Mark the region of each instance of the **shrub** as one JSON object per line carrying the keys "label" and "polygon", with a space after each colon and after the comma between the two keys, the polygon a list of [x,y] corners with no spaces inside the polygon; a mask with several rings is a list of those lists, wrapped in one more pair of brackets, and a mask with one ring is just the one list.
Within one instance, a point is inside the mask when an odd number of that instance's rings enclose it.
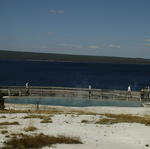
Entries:
{"label": "shrub", "polygon": [[6,116],[1,116],[0,118],[6,118]]}
{"label": "shrub", "polygon": [[50,116],[44,115],[27,115],[29,116],[25,116],[24,119],[29,118],[37,118],[42,119],[41,123],[52,123],[52,118],[51,120]]}
{"label": "shrub", "polygon": [[43,119],[48,116],[44,115],[27,115],[29,116],[25,116],[24,119],[31,118],[36,118]]}
{"label": "shrub", "polygon": [[3,130],[2,129],[1,134],[5,134],[9,132],[7,130]]}
{"label": "shrub", "polygon": [[82,120],[81,123],[90,123],[90,121],[86,120]]}
{"label": "shrub", "polygon": [[29,126],[23,129],[27,132],[32,131],[38,130],[37,129],[37,128],[33,126]]}
{"label": "shrub", "polygon": [[150,125],[150,117],[146,116],[145,117],[130,115],[132,114],[113,114],[107,113],[105,114],[101,114],[103,115],[107,117],[108,118],[99,119],[96,123],[103,124],[107,124],[122,123],[139,123],[147,125]]}
{"label": "shrub", "polygon": [[40,123],[52,123],[52,122],[51,118],[47,118],[43,119]]}
{"label": "shrub", "polygon": [[16,135],[5,143],[5,146],[1,149],[10,149],[14,148],[19,149],[36,148],[41,148],[45,146],[50,146],[54,144],[82,144],[82,143],[79,138],[74,138],[62,136],[54,137],[55,136],[50,136],[42,134],[40,134],[33,136],[21,134],[20,135]]}
{"label": "shrub", "polygon": [[15,121],[16,122],[1,122],[0,125],[19,125],[19,123]]}

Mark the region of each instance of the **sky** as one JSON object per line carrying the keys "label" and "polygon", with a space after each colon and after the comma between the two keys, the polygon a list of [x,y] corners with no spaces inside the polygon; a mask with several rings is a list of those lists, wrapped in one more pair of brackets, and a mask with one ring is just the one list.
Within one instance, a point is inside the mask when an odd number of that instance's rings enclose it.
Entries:
{"label": "sky", "polygon": [[150,0],[0,0],[0,50],[25,51],[37,52],[52,53],[59,53],[70,54],[85,55],[108,56],[146,58],[150,58]]}

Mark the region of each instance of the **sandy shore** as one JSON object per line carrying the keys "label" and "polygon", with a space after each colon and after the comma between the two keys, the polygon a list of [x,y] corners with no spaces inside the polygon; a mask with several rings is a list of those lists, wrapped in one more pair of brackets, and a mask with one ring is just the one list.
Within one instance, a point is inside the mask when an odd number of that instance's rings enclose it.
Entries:
{"label": "sandy shore", "polygon": [[[4,142],[9,138],[5,137],[12,133],[23,133],[27,134],[38,133],[43,133],[47,135],[62,135],[74,137],[79,137],[84,144],[75,144],[69,145],[59,144],[50,148],[63,149],[143,149],[150,148],[150,133],[150,126],[145,126],[144,124],[132,123],[120,123],[108,125],[104,124],[94,124],[98,119],[103,118],[102,113],[128,114],[139,115],[141,116],[146,115],[150,115],[150,108],[146,108],[138,107],[134,108],[114,107],[88,107],[82,108],[66,107],[62,107],[40,106],[40,109],[56,109],[62,111],[68,112],[73,110],[78,111],[82,111],[98,113],[95,115],[81,115],[73,113],[64,114],[64,113],[55,114],[51,115],[52,123],[40,123],[41,120],[37,118],[31,119],[25,119],[22,117],[29,115],[29,113],[4,114],[0,114],[0,122],[7,122],[5,121],[11,122],[16,121],[20,123],[20,125],[13,125],[4,127],[0,126],[0,131],[5,130],[9,133],[5,134],[0,133],[0,147],[2,147]],[[6,107],[8,109],[19,109],[23,110],[32,109],[36,108],[35,105],[23,105],[7,104]],[[33,126],[38,129],[33,132],[24,132],[24,128],[29,126]],[[82,120],[86,120],[90,123],[82,123]],[[46,149],[47,147],[43,147]],[[6,118],[1,118],[4,117]]]}

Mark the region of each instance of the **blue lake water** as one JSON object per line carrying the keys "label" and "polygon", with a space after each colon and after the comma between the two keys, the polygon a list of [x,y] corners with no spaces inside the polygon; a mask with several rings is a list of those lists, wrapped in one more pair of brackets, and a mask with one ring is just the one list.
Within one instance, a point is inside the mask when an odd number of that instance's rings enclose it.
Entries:
{"label": "blue lake water", "polygon": [[27,81],[30,82],[30,85],[37,86],[53,86],[76,87],[87,88],[90,83],[92,88],[115,89],[126,90],[128,85],[130,84],[133,90],[138,90],[142,87],[150,85],[150,65],[125,64],[115,64],[93,63],[83,63],[61,62],[56,62],[36,61],[10,61],[0,60],[0,85],[13,85],[24,86]]}
{"label": "blue lake water", "polygon": [[104,100],[88,99],[72,98],[48,97],[35,97],[37,98],[31,97],[25,97],[17,98],[13,97],[9,99],[4,100],[7,102],[5,103],[25,104],[38,104],[36,103],[43,105],[48,105],[59,106],[63,106],[80,107],[97,106],[109,106],[126,107],[140,107],[141,105],[142,104],[138,101],[128,101],[112,100]]}

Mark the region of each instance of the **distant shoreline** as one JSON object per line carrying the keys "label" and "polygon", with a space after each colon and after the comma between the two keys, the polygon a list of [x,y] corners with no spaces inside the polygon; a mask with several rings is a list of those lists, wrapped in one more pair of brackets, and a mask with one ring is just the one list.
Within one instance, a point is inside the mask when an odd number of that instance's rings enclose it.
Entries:
{"label": "distant shoreline", "polygon": [[121,65],[150,65],[150,63],[124,63],[118,62],[120,63],[116,62],[82,62],[78,61],[80,62],[76,61],[61,61],[47,60],[39,60],[25,59],[0,59],[0,63],[2,61],[19,62],[23,61],[26,62],[41,62],[56,63],[75,63],[90,64],[110,64],[114,65],[112,64],[116,65],[114,64]]}
{"label": "distant shoreline", "polygon": [[46,53],[42,53],[26,52],[10,51],[0,50],[0,60],[17,60],[34,61],[38,61],[55,62],[69,62],[86,63],[107,63],[124,64],[150,64],[150,59],[138,58],[134,58],[118,57],[102,56],[98,56],[80,55],[74,55],[62,54]]}

